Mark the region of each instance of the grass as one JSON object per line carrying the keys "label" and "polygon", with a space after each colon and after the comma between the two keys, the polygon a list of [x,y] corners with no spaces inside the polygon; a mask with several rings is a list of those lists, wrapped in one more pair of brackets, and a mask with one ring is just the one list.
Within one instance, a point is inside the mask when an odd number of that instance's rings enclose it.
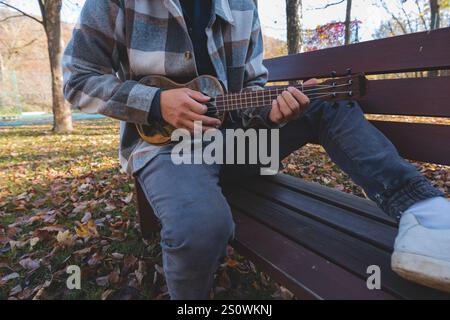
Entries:
{"label": "grass", "polygon": [[[162,263],[158,237],[146,242],[142,240],[137,223],[135,201],[131,196],[134,189],[133,181],[120,171],[117,156],[119,127],[117,122],[105,119],[97,121],[77,122],[75,131],[69,134],[56,135],[50,132],[51,126],[28,126],[0,129],[0,280],[0,299],[168,299],[167,290],[161,270]],[[233,252],[218,271],[214,288],[214,298],[242,298],[271,299],[281,296],[284,290],[255,268],[251,263]],[[82,273],[82,290],[67,290],[66,285],[67,275],[66,268],[70,265],[80,265]]]}

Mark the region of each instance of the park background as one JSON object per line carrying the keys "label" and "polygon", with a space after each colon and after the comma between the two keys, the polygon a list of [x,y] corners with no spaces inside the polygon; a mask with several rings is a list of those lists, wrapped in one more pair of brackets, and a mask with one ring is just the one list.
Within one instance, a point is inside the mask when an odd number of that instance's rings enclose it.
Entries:
{"label": "park background", "polygon": [[[67,43],[84,1],[70,0],[0,0],[0,299],[68,299],[73,298],[94,299],[167,298],[157,237],[152,241],[146,242],[141,239],[137,222],[132,181],[120,172],[118,162],[118,122],[103,118],[90,121],[62,121],[62,126],[53,125],[52,111],[68,110],[70,106],[60,101],[62,90],[52,90],[59,80],[52,76],[49,54],[58,57],[47,36],[54,36],[49,23],[45,26],[42,11],[48,20],[58,7],[51,6],[61,2],[61,38],[55,40],[61,50]],[[258,5],[264,34],[266,58],[321,49],[450,26],[450,5],[448,0],[259,0]],[[213,297],[218,298],[243,298],[292,299],[294,295],[257,270],[252,262],[242,258],[230,248],[230,257],[218,270]],[[332,163],[321,147],[309,145],[284,160],[284,172],[337,189],[364,197],[363,191]],[[448,167],[414,162],[415,166],[432,180],[435,185],[449,195],[450,179]],[[65,267],[70,264],[83,264],[83,274],[86,278],[81,291],[70,291],[65,286]],[[434,122],[449,124],[447,119],[397,117],[395,121]],[[438,73],[407,74],[412,77],[445,76],[449,72],[442,71]],[[84,118],[74,111],[73,119]]]}

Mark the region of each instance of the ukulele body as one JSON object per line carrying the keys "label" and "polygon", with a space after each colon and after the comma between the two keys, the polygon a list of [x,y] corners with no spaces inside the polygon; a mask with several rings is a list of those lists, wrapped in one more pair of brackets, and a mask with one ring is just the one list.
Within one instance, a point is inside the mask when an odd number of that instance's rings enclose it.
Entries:
{"label": "ukulele body", "polygon": [[[211,97],[211,101],[206,104],[208,108],[206,115],[212,117],[224,120],[226,114],[217,110],[215,102],[216,97],[224,94],[224,90],[219,80],[212,76],[204,75],[194,79],[186,84],[177,83],[164,76],[148,76],[141,79],[139,83],[149,86],[153,86],[165,90],[181,88],[188,88],[192,90],[200,92],[207,96]],[[175,128],[163,121],[150,121],[149,125],[136,125],[139,134],[142,139],[152,145],[165,145],[171,143],[171,136]]]}

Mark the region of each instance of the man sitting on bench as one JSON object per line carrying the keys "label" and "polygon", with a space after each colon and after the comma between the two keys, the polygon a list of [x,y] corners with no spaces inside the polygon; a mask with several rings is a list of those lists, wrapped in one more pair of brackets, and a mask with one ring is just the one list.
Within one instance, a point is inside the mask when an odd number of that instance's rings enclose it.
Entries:
{"label": "man sitting on bench", "polygon": [[[64,57],[65,96],[75,106],[86,112],[95,112],[121,120],[121,164],[128,173],[136,176],[162,225],[161,238],[164,269],[171,299],[195,299],[208,298],[216,268],[225,254],[228,241],[233,237],[234,227],[230,208],[219,186],[220,176],[242,173],[238,166],[222,165],[176,165],[171,161],[170,146],[158,147],[141,141],[134,124],[148,125],[149,120],[164,121],[176,127],[193,131],[194,121],[201,121],[205,129],[220,126],[220,121],[205,115],[209,98],[200,93],[185,88],[162,91],[158,88],[140,84],[136,80],[147,75],[162,75],[185,82],[199,75],[216,76],[230,91],[255,90],[265,86],[268,76],[263,61],[263,45],[258,14],[253,0],[111,0],[87,0]],[[241,127],[280,128],[280,160],[308,143],[321,144],[330,156],[367,194],[386,214],[401,220],[392,261],[393,269],[400,274],[423,284],[450,290],[450,204],[436,188],[411,165],[401,158],[387,138],[368,122],[359,106],[348,107],[346,102],[337,104],[321,101],[310,102],[304,94],[295,88],[290,88],[272,102],[272,106],[261,110],[251,109],[235,114],[234,121],[241,122]]]}

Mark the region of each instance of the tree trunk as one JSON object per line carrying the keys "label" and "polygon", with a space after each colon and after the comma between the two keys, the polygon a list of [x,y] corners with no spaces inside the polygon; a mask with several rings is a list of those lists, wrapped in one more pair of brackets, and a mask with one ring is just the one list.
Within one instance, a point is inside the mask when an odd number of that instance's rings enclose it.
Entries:
{"label": "tree trunk", "polygon": [[[4,79],[4,74],[5,70],[3,58],[0,52],[0,87],[4,87],[5,84],[3,83]],[[0,108],[4,106],[3,95],[3,94],[0,90]]]}
{"label": "tree trunk", "polygon": [[351,20],[352,4],[352,0],[347,0],[346,16],[345,25],[345,45],[346,45],[350,44],[351,40]]}
{"label": "tree trunk", "polygon": [[430,0],[431,21],[430,25],[430,29],[432,30],[440,28],[440,10],[439,1],[437,0]]}
{"label": "tree trunk", "polygon": [[[432,30],[440,28],[440,12],[439,1],[437,0],[430,0],[430,9],[431,19],[430,26],[430,30]],[[439,75],[439,71],[438,70],[428,71],[428,76],[431,77],[435,77]]]}
{"label": "tree trunk", "polygon": [[287,38],[288,54],[293,54],[301,52],[302,45],[301,22],[302,0],[286,0],[286,6],[287,28]]}
{"label": "tree trunk", "polygon": [[58,132],[73,131],[72,117],[70,107],[65,101],[63,94],[63,85],[61,69],[62,52],[61,37],[61,19],[60,15],[62,4],[62,0],[49,0],[42,2],[39,0],[40,2],[45,31],[47,36],[48,50],[50,63],[51,73],[53,108],[54,122],[53,131]]}

